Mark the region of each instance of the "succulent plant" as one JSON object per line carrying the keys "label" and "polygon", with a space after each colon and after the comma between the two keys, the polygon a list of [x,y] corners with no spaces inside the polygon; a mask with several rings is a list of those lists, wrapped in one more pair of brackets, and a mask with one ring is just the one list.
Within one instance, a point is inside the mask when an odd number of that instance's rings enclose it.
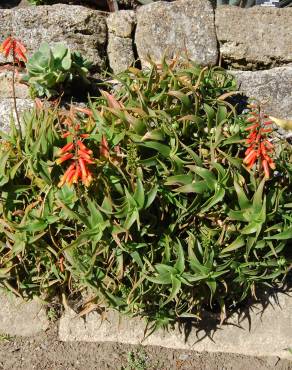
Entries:
{"label": "succulent plant", "polygon": [[[279,0],[281,1],[273,0],[217,0],[217,5],[232,5],[244,7],[246,8],[251,7],[257,5],[273,5],[279,7],[291,7],[292,5],[292,0]],[[213,4],[216,1],[212,0]]]}
{"label": "succulent plant", "polygon": [[232,5],[244,7],[250,7],[255,5],[256,3],[256,1],[254,0],[217,0],[217,5]]}
{"label": "succulent plant", "polygon": [[44,3],[47,3],[42,0],[28,0],[29,3],[33,5],[44,5]]}
{"label": "succulent plant", "polygon": [[44,42],[41,45],[38,51],[34,53],[27,63],[27,70],[28,74],[26,78],[31,88],[31,96],[46,96],[49,98],[60,93],[77,77],[81,77],[83,81],[88,83],[86,76],[92,64],[79,53],[75,52],[71,53],[70,49],[65,45],[61,43],[56,43],[54,46],[50,47],[48,43]]}
{"label": "succulent plant", "polygon": [[271,124],[259,105],[252,101],[241,115],[236,112],[236,100],[232,105],[226,98],[238,95],[235,78],[219,67],[202,68],[191,62],[175,60],[168,63],[164,60],[160,64],[151,63],[151,69],[131,68],[115,77],[122,86],[112,94],[103,90],[98,98],[91,99],[89,108],[71,106],[69,111],[54,104],[54,109],[43,108],[38,102],[37,109],[23,114],[24,133],[21,139],[11,119],[11,135],[0,132],[0,195],[2,200],[0,210],[0,282],[8,289],[25,297],[37,295],[50,299],[56,294],[89,290],[93,304],[112,307],[124,313],[146,317],[148,321],[145,333],[149,334],[157,328],[169,326],[179,318],[181,324],[187,318],[194,320],[209,310],[221,309],[221,320],[246,299],[269,287],[285,288],[285,278],[291,269],[292,215],[292,147],[286,142],[279,142],[270,130]]}

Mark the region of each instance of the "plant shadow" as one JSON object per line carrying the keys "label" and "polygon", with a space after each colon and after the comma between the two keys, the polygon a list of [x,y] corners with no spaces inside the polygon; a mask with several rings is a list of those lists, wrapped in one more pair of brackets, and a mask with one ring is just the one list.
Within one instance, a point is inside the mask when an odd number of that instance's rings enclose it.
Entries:
{"label": "plant shadow", "polygon": [[21,2],[21,0],[4,0],[4,1],[2,0],[0,6],[0,10],[1,8],[4,9],[8,9],[18,6]]}
{"label": "plant shadow", "polygon": [[[184,342],[193,345],[207,338],[216,344],[215,333],[218,331],[230,326],[238,327],[239,329],[251,331],[253,323],[253,317],[256,315],[260,315],[261,320],[266,310],[271,307],[273,309],[277,308],[284,309],[284,308],[281,304],[279,297],[281,294],[292,298],[292,273],[287,279],[285,283],[282,287],[277,286],[271,287],[257,293],[256,298],[249,298],[235,307],[230,307],[227,311],[224,319],[220,318],[220,313],[205,309],[202,313],[201,320],[196,320],[184,319],[179,321],[178,324],[179,331],[184,335]],[[193,342],[193,333],[197,339]]]}

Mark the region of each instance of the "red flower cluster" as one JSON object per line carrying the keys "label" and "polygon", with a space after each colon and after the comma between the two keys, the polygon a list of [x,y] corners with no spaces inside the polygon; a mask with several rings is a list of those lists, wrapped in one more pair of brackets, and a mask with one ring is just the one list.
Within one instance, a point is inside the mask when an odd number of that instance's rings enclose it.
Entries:
{"label": "red flower cluster", "polygon": [[27,51],[23,44],[20,41],[10,36],[9,37],[5,39],[0,48],[6,58],[11,54],[13,58],[13,60],[17,62],[18,63],[22,62],[21,61],[26,63],[27,61],[26,53]]}
{"label": "red flower cluster", "polygon": [[272,125],[273,121],[266,121],[267,116],[260,111],[260,107],[253,104],[249,106],[254,109],[250,114],[252,115],[247,119],[247,123],[253,123],[244,129],[250,132],[245,143],[249,145],[245,153],[245,157],[243,161],[246,165],[249,170],[257,163],[259,164],[259,168],[263,169],[265,177],[268,178],[270,177],[270,169],[275,169],[275,165],[271,157],[274,150],[274,146],[267,138],[267,134],[271,132],[272,128],[266,126]]}
{"label": "red flower cluster", "polygon": [[[80,180],[85,186],[89,186],[92,181],[92,174],[88,168],[88,165],[95,163],[95,159],[92,157],[93,153],[92,150],[88,149],[84,143],[84,139],[89,138],[89,134],[80,132],[80,123],[75,113],[82,113],[88,116],[87,124],[88,128],[92,122],[92,118],[93,114],[91,110],[87,108],[75,107],[71,106],[70,112],[64,111],[60,113],[60,120],[66,125],[68,129],[62,136],[64,138],[72,137],[72,140],[60,149],[58,153],[59,158],[55,161],[58,165],[70,160],[71,162],[61,179],[58,185],[60,187],[66,183],[70,186]],[[99,150],[100,159],[109,159],[110,156],[109,145],[105,135],[102,135]],[[120,156],[118,152],[116,156]]]}
{"label": "red flower cluster", "polygon": [[[60,149],[59,155],[61,155],[59,159],[55,160],[57,164],[60,164],[71,159],[72,159],[72,162],[67,169],[61,179],[58,185],[60,187],[67,183],[70,187],[73,183],[77,183],[80,179],[85,186],[89,186],[92,180],[92,174],[88,168],[88,164],[93,164],[92,151],[86,147],[84,143],[81,140],[74,137],[73,142],[68,143],[64,147]],[[87,138],[89,134],[80,134],[80,138]],[[67,132],[62,136],[65,137],[71,135],[71,132]]]}
{"label": "red flower cluster", "polygon": [[[71,162],[61,179],[58,185],[60,187],[66,183],[70,186],[74,183],[76,183],[81,180],[81,181],[85,186],[89,186],[92,180],[92,174],[88,168],[88,165],[95,163],[92,154],[93,154],[92,150],[88,149],[84,143],[84,139],[86,139],[91,135],[84,133],[80,133],[80,124],[78,123],[74,125],[71,123],[75,120],[75,116],[72,108],[65,120],[65,123],[70,129],[61,136],[64,138],[71,138],[73,139],[60,149],[58,155],[59,157],[56,161],[57,164],[61,164],[71,159]],[[89,112],[85,112],[81,111],[89,116]],[[74,108],[74,110],[79,110]]]}

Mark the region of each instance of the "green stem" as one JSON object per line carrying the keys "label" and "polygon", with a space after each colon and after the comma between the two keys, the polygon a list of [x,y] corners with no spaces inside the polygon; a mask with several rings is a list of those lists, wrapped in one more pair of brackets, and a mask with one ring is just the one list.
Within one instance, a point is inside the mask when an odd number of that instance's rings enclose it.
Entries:
{"label": "green stem", "polygon": [[12,87],[13,97],[14,109],[16,117],[17,124],[18,126],[20,139],[22,140],[22,133],[20,121],[18,112],[16,99],[15,84],[15,53],[13,49],[13,62],[12,79]]}

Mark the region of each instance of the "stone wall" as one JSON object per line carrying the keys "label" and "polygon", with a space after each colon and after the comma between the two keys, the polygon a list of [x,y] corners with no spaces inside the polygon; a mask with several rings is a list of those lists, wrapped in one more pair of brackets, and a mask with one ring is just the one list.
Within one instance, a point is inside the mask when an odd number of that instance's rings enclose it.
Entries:
{"label": "stone wall", "polygon": [[140,8],[137,13],[137,27],[135,35],[135,41],[139,57],[143,62],[147,62],[147,57],[150,56],[156,61],[161,61],[162,56],[166,53],[166,56],[173,57],[177,55],[186,54],[193,60],[201,64],[215,65],[218,59],[218,55],[216,33],[214,19],[214,11],[210,2],[203,0],[194,1],[192,0],[181,0],[170,3],[166,2],[156,2]]}
{"label": "stone wall", "polygon": [[[100,70],[106,67],[106,56],[107,28],[104,13],[92,10],[82,6],[70,6],[63,4],[58,4],[53,6],[28,6],[28,7],[5,10],[0,10],[0,42],[6,37],[11,34],[15,37],[21,40],[28,50],[28,54],[33,53],[39,46],[41,42],[46,41],[50,43],[63,41],[74,50],[79,51],[93,62],[96,69]],[[0,57],[0,63],[3,62],[3,57]]]}
{"label": "stone wall", "polygon": [[[184,55],[203,65],[215,65],[219,63],[226,68],[233,70],[239,81],[241,90],[265,102],[269,113],[291,119],[292,117],[292,8],[279,9],[264,7],[258,7],[243,9],[236,7],[220,6],[215,11],[208,0],[179,0],[170,3],[161,1],[142,6],[137,11],[125,10],[110,14],[80,6],[59,4],[51,6],[30,7],[7,9],[0,9],[0,42],[11,33],[27,45],[29,54],[36,50],[42,41],[55,42],[64,41],[72,48],[81,52],[94,63],[94,72],[101,72],[107,68],[118,73],[134,63],[138,59],[145,67],[149,57],[158,62],[164,54],[168,57]],[[0,88],[0,100],[11,99],[5,92],[6,87],[2,77]],[[3,125],[3,116],[0,108],[0,125]],[[5,62],[0,56],[0,64]],[[19,100],[28,97],[23,95]]]}

